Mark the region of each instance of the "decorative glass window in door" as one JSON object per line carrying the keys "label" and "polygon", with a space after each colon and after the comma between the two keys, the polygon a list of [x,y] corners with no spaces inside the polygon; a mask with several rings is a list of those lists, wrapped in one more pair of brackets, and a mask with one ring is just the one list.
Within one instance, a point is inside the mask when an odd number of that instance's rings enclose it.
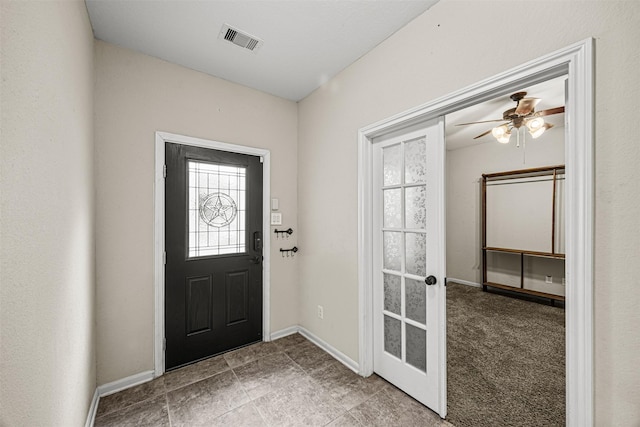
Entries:
{"label": "decorative glass window in door", "polygon": [[426,286],[425,282],[426,268],[427,221],[425,204],[427,187],[426,176],[426,138],[420,137],[383,148],[382,205],[382,283],[384,295],[383,311],[384,351],[423,372],[426,372]]}
{"label": "decorative glass window in door", "polygon": [[240,253],[245,253],[246,217],[246,168],[190,160],[188,164],[188,227],[189,231],[188,258]]}

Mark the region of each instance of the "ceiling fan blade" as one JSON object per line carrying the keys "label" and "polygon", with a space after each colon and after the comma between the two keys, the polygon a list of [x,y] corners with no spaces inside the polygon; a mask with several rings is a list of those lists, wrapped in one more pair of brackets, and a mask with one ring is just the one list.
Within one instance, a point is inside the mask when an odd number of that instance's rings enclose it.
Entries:
{"label": "ceiling fan blade", "polygon": [[491,133],[493,129],[489,129],[489,130],[473,138],[473,139],[477,139],[482,137],[486,135]]}
{"label": "ceiling fan blade", "polygon": [[[473,139],[477,139],[482,137],[492,132],[493,130],[493,128],[492,128],[487,131],[473,138]],[[511,122],[506,122],[500,125],[499,126],[507,125]]]}
{"label": "ceiling fan blade", "polygon": [[545,110],[539,111],[535,114],[540,117],[545,116],[562,113],[566,112],[565,111],[565,107],[563,106],[559,106],[561,107],[557,107]]}
{"label": "ceiling fan blade", "polygon": [[491,122],[504,121],[504,118],[500,118],[502,119],[497,119],[482,121],[473,122],[456,124],[455,126],[459,126],[475,124],[489,123]]}
{"label": "ceiling fan blade", "polygon": [[530,113],[534,110],[536,105],[540,102],[540,98],[521,98],[518,102],[515,113],[521,116],[526,115]]}

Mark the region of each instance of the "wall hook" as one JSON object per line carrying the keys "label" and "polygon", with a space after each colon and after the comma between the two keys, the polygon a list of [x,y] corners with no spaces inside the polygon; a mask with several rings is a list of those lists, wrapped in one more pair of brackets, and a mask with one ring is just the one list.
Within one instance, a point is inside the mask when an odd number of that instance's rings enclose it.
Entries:
{"label": "wall hook", "polygon": [[275,233],[277,238],[280,238],[281,235],[285,235],[286,234],[287,239],[293,232],[292,228],[288,228],[287,230],[282,230],[274,229],[274,233]]}
{"label": "wall hook", "polygon": [[283,249],[281,248],[280,250],[282,257],[291,257],[295,256],[295,253],[298,252],[298,248],[294,246],[293,248],[289,249]]}

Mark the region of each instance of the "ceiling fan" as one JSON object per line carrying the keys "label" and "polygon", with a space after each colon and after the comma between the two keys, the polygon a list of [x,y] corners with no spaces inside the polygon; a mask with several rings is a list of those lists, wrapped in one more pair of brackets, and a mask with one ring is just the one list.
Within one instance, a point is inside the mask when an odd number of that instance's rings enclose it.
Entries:
{"label": "ceiling fan", "polygon": [[539,111],[535,111],[536,105],[540,102],[540,98],[526,98],[527,92],[516,92],[510,96],[510,99],[517,103],[516,107],[504,111],[502,119],[498,119],[457,124],[457,126],[504,121],[506,122],[493,128],[475,137],[474,139],[480,138],[490,133],[501,143],[508,143],[513,129],[516,129],[516,134],[521,127],[525,126],[533,138],[537,138],[554,125],[546,123],[542,117],[550,115],[564,113],[566,107],[562,106]]}

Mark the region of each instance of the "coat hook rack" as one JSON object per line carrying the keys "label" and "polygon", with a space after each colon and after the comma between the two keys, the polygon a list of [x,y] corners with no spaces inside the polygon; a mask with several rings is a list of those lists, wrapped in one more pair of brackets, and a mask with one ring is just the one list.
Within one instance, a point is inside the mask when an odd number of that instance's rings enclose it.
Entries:
{"label": "coat hook rack", "polygon": [[295,256],[295,253],[298,252],[298,248],[294,246],[293,248],[289,249],[282,249],[281,247],[280,251],[282,255],[282,257],[291,257]]}
{"label": "coat hook rack", "polygon": [[287,230],[282,230],[274,229],[274,233],[275,233],[277,238],[281,238],[280,237],[282,234],[284,238],[285,237],[284,235],[286,234],[287,239],[293,232],[292,228],[288,228]]}

